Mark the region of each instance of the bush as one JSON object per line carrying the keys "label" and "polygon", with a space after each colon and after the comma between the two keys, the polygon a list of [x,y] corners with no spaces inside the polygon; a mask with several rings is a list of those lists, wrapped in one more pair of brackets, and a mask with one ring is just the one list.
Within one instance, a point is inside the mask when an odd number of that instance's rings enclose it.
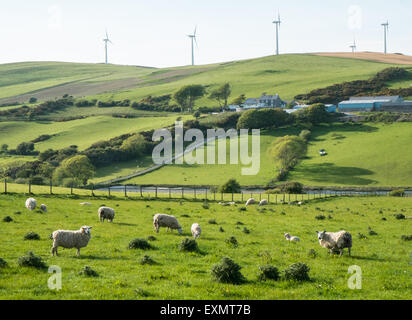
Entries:
{"label": "bush", "polygon": [[225,240],[225,242],[228,246],[236,248],[238,247],[238,243],[237,239],[233,236],[231,236],[231,237]]}
{"label": "bush", "polygon": [[142,265],[155,265],[156,263],[152,258],[147,255],[144,255],[141,259],[139,263]]}
{"label": "bush", "polygon": [[308,141],[311,135],[311,131],[307,130],[302,130],[299,136],[301,138],[305,140],[306,141]]}
{"label": "bush", "polygon": [[97,272],[90,267],[89,266],[85,266],[79,273],[79,275],[82,275],[90,277],[97,277],[100,275]]}
{"label": "bush", "polygon": [[138,249],[147,250],[152,249],[152,247],[148,242],[146,239],[134,239],[129,243],[128,248],[131,249]]}
{"label": "bush", "polygon": [[19,266],[24,267],[33,267],[39,269],[43,269],[47,268],[47,265],[43,262],[41,257],[37,256],[32,252],[28,252],[27,255],[23,256],[18,259],[18,262]]}
{"label": "bush", "polygon": [[4,217],[2,221],[8,223],[13,221],[13,219],[9,216],[5,216],[7,217]]}
{"label": "bush", "polygon": [[243,233],[248,234],[250,234],[250,230],[245,227],[244,226]]}
{"label": "bush", "polygon": [[281,193],[292,194],[299,194],[303,193],[303,186],[301,183],[297,182],[289,182],[279,186],[279,189]]}
{"label": "bush", "polygon": [[224,233],[225,231],[221,226],[219,229],[219,232]]}
{"label": "bush", "polygon": [[308,257],[315,258],[317,257],[317,253],[314,249],[310,249],[308,252]]}
{"label": "bush", "polygon": [[404,197],[405,195],[405,190],[400,189],[398,190],[394,190],[389,193],[389,196],[394,197]]}
{"label": "bush", "polygon": [[327,218],[323,215],[319,215],[314,218],[317,220],[324,220]]}
{"label": "bush", "polygon": [[271,265],[266,265],[268,266],[260,266],[259,269],[258,281],[275,280],[275,281],[279,280],[280,276],[279,270],[275,267]]}
{"label": "bush", "polygon": [[395,214],[395,218],[398,220],[402,220],[406,219],[405,215],[401,214],[397,214],[396,216]]}
{"label": "bush", "polygon": [[195,240],[187,238],[183,239],[179,246],[179,249],[182,251],[192,252],[196,252],[199,250],[198,247],[197,243]]}
{"label": "bush", "polygon": [[9,265],[8,264],[4,259],[0,258],[0,268],[5,268]]}
{"label": "bush", "polygon": [[245,282],[245,277],[240,273],[241,267],[232,260],[230,258],[224,257],[220,263],[213,266],[211,271],[214,279],[219,282],[223,283],[236,284],[240,284]]}
{"label": "bush", "polygon": [[402,235],[401,239],[404,241],[412,241],[412,235]]}
{"label": "bush", "polygon": [[157,240],[156,237],[152,236],[150,236],[146,239],[149,241],[156,241]]}
{"label": "bush", "polygon": [[240,193],[241,191],[241,187],[239,183],[234,179],[231,179],[229,180],[219,188],[219,192],[224,193]]}
{"label": "bush", "polygon": [[24,240],[40,240],[40,236],[36,233],[32,232],[27,233],[24,237]]}
{"label": "bush", "polygon": [[208,223],[213,225],[217,225],[217,223],[215,219],[211,220],[209,220]]}
{"label": "bush", "polygon": [[202,208],[206,210],[208,210],[210,207],[208,202],[206,201],[205,200],[202,204]]}
{"label": "bush", "polygon": [[263,109],[254,109],[248,110],[242,113],[237,123],[237,129],[263,129],[280,127],[292,123],[293,117],[283,110],[275,108],[265,108]]}
{"label": "bush", "polygon": [[310,268],[305,264],[300,262],[290,265],[284,272],[285,278],[286,280],[301,281],[309,281],[310,279],[309,274]]}

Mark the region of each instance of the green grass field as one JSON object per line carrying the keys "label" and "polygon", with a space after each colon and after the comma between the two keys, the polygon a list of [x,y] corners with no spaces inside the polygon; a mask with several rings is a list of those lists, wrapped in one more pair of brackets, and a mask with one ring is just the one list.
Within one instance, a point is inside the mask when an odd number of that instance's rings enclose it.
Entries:
{"label": "green grass field", "polygon": [[[249,207],[246,212],[239,212],[237,207],[223,207],[211,203],[209,209],[204,209],[201,202],[157,201],[137,201],[116,199],[56,196],[36,196],[38,203],[47,203],[48,213],[29,212],[24,207],[25,196],[21,195],[1,195],[2,219],[9,214],[15,221],[9,223],[0,222],[0,257],[8,262],[8,268],[0,268],[0,299],[163,299],[167,300],[184,299],[224,299],[237,300],[260,299],[268,300],[289,299],[410,299],[412,271],[411,247],[408,242],[401,240],[401,236],[411,234],[412,220],[396,220],[394,214],[403,212],[407,217],[412,211],[412,201],[408,198],[345,198],[313,201],[301,207],[274,205],[268,206],[266,211],[259,212],[256,206]],[[87,248],[82,248],[81,257],[76,257],[75,250],[60,250],[60,257],[52,257],[50,253],[51,241],[48,237],[52,231],[59,229],[77,230],[82,225],[93,225],[92,238]],[[299,283],[282,280],[261,282],[257,280],[258,266],[271,264],[283,270],[296,261],[309,265],[311,281]],[[348,230],[353,236],[352,257],[329,256],[327,250],[319,246],[315,232],[320,229],[329,231]],[[57,292],[48,289],[47,282],[51,274],[40,270],[18,266],[17,259],[30,251],[40,255],[48,265],[59,266],[62,270],[62,290]],[[248,281],[241,285],[220,284],[212,280],[210,269],[225,256],[230,257],[242,267],[241,271]],[[177,216],[183,228],[183,236],[161,230],[159,234],[153,233],[152,216],[159,211]],[[199,222],[203,230],[202,236],[198,241],[200,253],[186,253],[178,251],[178,246],[184,237],[190,237],[190,225],[195,222]],[[354,264],[362,268],[362,290],[350,290],[347,284],[349,277],[348,268]],[[135,238],[146,238],[152,235],[157,238],[152,243],[154,250],[127,250],[128,242]],[[97,209],[102,203],[116,209],[116,217],[113,224],[98,222]],[[100,274],[98,278],[89,278],[78,274],[85,266],[89,266]],[[283,236],[283,232],[290,232],[303,240],[299,244],[288,243]],[[157,261],[158,265],[140,265],[139,261],[145,254]],[[223,240],[235,235],[239,243],[239,248],[228,247]],[[24,235],[32,231],[38,233],[42,239],[37,241],[23,240]],[[320,213],[333,218],[320,221],[314,218]],[[79,206],[84,200],[94,204],[89,207]],[[372,228],[379,235],[369,236],[368,227]],[[310,257],[307,252],[311,249],[315,249],[316,257]],[[367,234],[367,239],[359,240],[358,233]],[[250,235],[242,232],[244,226],[250,230]],[[217,225],[207,223],[211,219],[216,220]],[[221,226],[225,232],[219,232]],[[244,223],[239,228],[238,222]]]}

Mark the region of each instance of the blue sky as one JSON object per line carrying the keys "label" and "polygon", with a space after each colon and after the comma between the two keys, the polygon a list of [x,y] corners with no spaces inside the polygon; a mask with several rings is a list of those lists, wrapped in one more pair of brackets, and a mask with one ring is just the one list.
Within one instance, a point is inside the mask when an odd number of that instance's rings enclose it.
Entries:
{"label": "blue sky", "polygon": [[388,44],[389,51],[412,55],[412,0],[360,0],[356,1],[294,0],[282,1],[254,0],[119,0],[115,1],[95,0],[64,0],[10,1],[0,0],[0,34],[1,38],[0,63],[24,61],[51,61],[104,62],[104,36],[106,27],[114,44],[109,48],[109,62],[117,64],[140,65],[160,67],[188,65],[191,58],[189,35],[197,24],[199,48],[196,52],[196,64],[203,64],[266,56],[275,51],[275,29],[272,23],[279,9],[281,15],[280,46],[281,53],[331,52],[350,51],[349,47],[355,35],[359,51],[383,51],[383,28],[379,25],[388,19],[390,24]]}

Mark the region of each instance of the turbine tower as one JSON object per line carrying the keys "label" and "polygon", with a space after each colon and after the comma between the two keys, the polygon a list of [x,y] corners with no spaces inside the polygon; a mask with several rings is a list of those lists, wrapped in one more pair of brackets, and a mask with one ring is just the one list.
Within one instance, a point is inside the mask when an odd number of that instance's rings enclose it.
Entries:
{"label": "turbine tower", "polygon": [[197,39],[196,34],[197,30],[197,26],[196,26],[193,34],[192,35],[188,35],[188,36],[191,40],[191,45],[192,61],[192,66],[196,65],[195,64],[194,57],[194,44],[195,42],[197,47]]}
{"label": "turbine tower", "polygon": [[112,43],[110,39],[109,38],[107,30],[106,31],[106,38],[102,40],[105,42],[105,64],[108,64],[108,42]]}
{"label": "turbine tower", "polygon": [[389,22],[387,21],[386,23],[382,23],[382,25],[384,28],[384,53],[387,54],[387,35],[389,27]]}
{"label": "turbine tower", "polygon": [[352,49],[352,53],[355,53],[356,51],[356,47],[357,49],[355,38],[353,43],[354,44],[349,47]]}
{"label": "turbine tower", "polygon": [[279,31],[281,22],[280,15],[279,13],[278,16],[278,20],[273,21],[273,22],[276,26],[276,55],[279,55]]}

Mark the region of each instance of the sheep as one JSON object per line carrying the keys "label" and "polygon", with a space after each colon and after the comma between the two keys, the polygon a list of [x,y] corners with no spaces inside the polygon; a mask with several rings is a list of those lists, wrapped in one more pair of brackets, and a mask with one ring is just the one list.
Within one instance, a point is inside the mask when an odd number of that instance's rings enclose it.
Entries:
{"label": "sheep", "polygon": [[77,250],[77,256],[80,256],[80,249],[87,246],[91,238],[91,231],[92,227],[84,226],[79,229],[81,230],[75,231],[57,230],[52,233],[53,245],[51,251],[53,256],[56,254],[58,257],[58,247],[69,248],[67,249],[76,248]]}
{"label": "sheep", "polygon": [[340,251],[340,256],[344,255],[343,254],[343,249],[348,247],[349,256],[351,256],[352,241],[352,237],[350,233],[345,231],[342,231],[334,233],[324,231],[320,232],[316,231],[319,241],[320,245],[325,248],[330,250],[330,254]]}
{"label": "sheep", "polygon": [[91,206],[92,204],[88,202],[82,202],[84,203],[80,203],[80,205],[85,206]]}
{"label": "sheep", "polygon": [[222,206],[229,206],[229,204],[224,202],[219,202],[218,204]]}
{"label": "sheep", "polygon": [[266,199],[264,199],[260,201],[259,206],[263,206],[268,205],[268,200]]}
{"label": "sheep", "polygon": [[40,208],[43,212],[47,212],[47,206],[45,204],[41,204]]}
{"label": "sheep", "polygon": [[202,231],[200,225],[197,223],[196,223],[192,225],[191,230],[193,237],[196,239],[200,237]]}
{"label": "sheep", "polygon": [[165,227],[168,229],[166,230],[173,229],[171,230],[177,229],[179,234],[182,234],[182,229],[176,218],[176,217],[170,215],[162,214],[156,214],[153,218],[153,225],[156,230],[157,233],[159,233],[159,228],[161,227]]}
{"label": "sheep", "polygon": [[252,198],[251,198],[247,200],[246,205],[247,206],[251,205],[256,204],[256,200]]}
{"label": "sheep", "polygon": [[100,221],[102,222],[106,219],[112,223],[115,216],[115,212],[113,208],[105,207],[100,207],[98,210],[98,216]]}
{"label": "sheep", "polygon": [[26,208],[31,211],[32,211],[36,208],[37,204],[37,201],[33,198],[28,198],[25,203]]}
{"label": "sheep", "polygon": [[286,239],[287,240],[291,242],[299,242],[301,241],[300,238],[299,238],[295,236],[291,236],[290,233],[285,233],[284,235]]}

